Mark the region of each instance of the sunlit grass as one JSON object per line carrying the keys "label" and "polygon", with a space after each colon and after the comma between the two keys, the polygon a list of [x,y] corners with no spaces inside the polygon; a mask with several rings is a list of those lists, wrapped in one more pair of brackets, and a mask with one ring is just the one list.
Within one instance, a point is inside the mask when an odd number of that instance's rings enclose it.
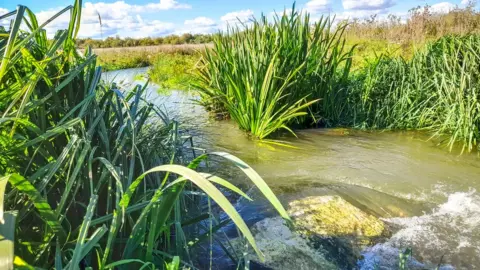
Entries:
{"label": "sunlit grass", "polygon": [[161,89],[170,90],[174,89],[177,90],[190,90],[194,77],[193,73],[196,65],[200,58],[200,53],[186,54],[180,54],[176,53],[174,54],[161,54],[157,55],[151,68],[148,73],[150,80],[160,86]]}
{"label": "sunlit grass", "polygon": [[352,50],[347,50],[342,36],[346,25],[334,27],[331,18],[323,18],[313,24],[308,14],[299,14],[294,8],[292,11],[276,16],[272,22],[264,16],[246,25],[231,27],[227,32],[214,37],[213,49],[205,51],[198,73],[198,80],[195,86],[203,95],[203,103],[208,109],[216,111],[228,111],[229,115],[241,128],[257,138],[263,139],[280,129],[291,131],[290,125],[295,122],[305,125],[312,124],[314,118],[324,118],[336,121],[342,108],[332,107],[336,99],[344,98],[343,82],[348,78],[351,62],[350,55]]}
{"label": "sunlit grass", "polygon": [[399,57],[389,57],[381,56],[374,62],[359,73],[362,83],[358,88],[358,96],[355,100],[357,125],[372,128],[405,129],[421,129],[430,131],[435,136],[448,136],[447,144],[451,150],[456,142],[460,142],[464,150],[471,151],[478,143],[480,124],[480,94],[478,85],[480,77],[480,60],[478,52],[480,48],[480,36],[468,36],[462,37],[450,36],[431,43],[415,53],[409,60]]}

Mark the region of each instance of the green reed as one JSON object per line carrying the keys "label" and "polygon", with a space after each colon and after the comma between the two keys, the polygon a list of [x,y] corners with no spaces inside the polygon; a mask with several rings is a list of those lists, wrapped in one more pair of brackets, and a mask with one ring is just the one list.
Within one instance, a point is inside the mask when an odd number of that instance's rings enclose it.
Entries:
{"label": "green reed", "polygon": [[194,85],[202,95],[202,104],[208,109],[215,112],[226,113],[244,130],[257,138],[264,139],[281,128],[293,132],[291,127],[306,127],[314,125],[329,126],[350,126],[373,129],[404,129],[427,130],[435,137],[445,138],[450,151],[458,141],[463,145],[463,150],[471,151],[476,147],[479,136],[480,115],[478,82],[479,78],[479,59],[480,39],[479,35],[457,36],[448,36],[427,44],[406,59],[400,56],[390,56],[380,55],[370,59],[365,65],[351,72],[352,59],[356,53],[356,45],[345,45],[344,35],[347,25],[341,23],[334,26],[332,18],[324,18],[312,23],[308,14],[300,14],[294,9],[275,16],[272,23],[265,17],[232,27],[225,32],[215,36],[213,48],[204,52]]}
{"label": "green reed", "polygon": [[311,22],[309,14],[299,14],[294,7],[291,12],[275,16],[272,23],[265,16],[242,25],[230,27],[227,32],[214,36],[214,47],[203,54],[195,86],[203,96],[202,104],[212,111],[227,111],[230,116],[242,129],[247,131],[257,138],[263,139],[279,129],[291,131],[290,127],[293,122],[303,125],[311,124],[313,118],[321,118],[337,121],[342,113],[343,108],[332,106],[336,100],[344,98],[346,93],[344,85],[347,81],[351,64],[351,49],[347,51],[343,37],[346,25],[334,27],[332,18],[322,18],[316,22]]}
{"label": "green reed", "polygon": [[[213,214],[191,210],[200,204],[203,196],[211,198],[233,221],[262,259],[249,230],[238,213],[219,188],[230,190],[248,198],[244,193],[224,179],[198,171],[211,156],[226,159],[245,173],[284,217],[289,219],[281,204],[260,176],[241,160],[225,153],[212,153],[196,156],[186,144],[191,140],[180,132],[178,125],[147,99],[145,86],[126,91],[113,84],[101,81],[101,68],[96,66],[96,57],[89,48],[82,55],[75,46],[75,39],[79,29],[82,1],[76,0],[74,5],[62,10],[44,24],[39,25],[34,14],[24,6],[0,18],[12,18],[11,28],[0,36],[1,55],[0,72],[0,197],[0,232],[2,236],[0,258],[2,268],[35,266],[40,268],[75,269],[90,267],[94,269],[133,268],[156,269],[172,269],[193,264],[194,259],[189,250],[205,235],[193,236],[187,233],[188,227],[211,219]],[[71,13],[68,29],[59,31],[53,40],[48,40],[43,27],[66,11]],[[26,31],[19,26],[23,23],[27,26]]]}
{"label": "green reed", "polygon": [[452,36],[445,37],[427,45],[422,49],[416,52],[409,61],[399,57],[391,58],[381,56],[361,73],[361,85],[357,88],[358,92],[353,91],[352,96],[355,101],[356,115],[357,125],[370,128],[395,129],[421,129],[430,131],[436,137],[446,137],[450,151],[456,142],[460,142],[463,146],[463,150],[471,151],[476,145],[479,137],[480,119],[480,92],[479,88],[480,70],[480,56],[478,52],[480,48],[480,36],[473,35],[464,37]]}

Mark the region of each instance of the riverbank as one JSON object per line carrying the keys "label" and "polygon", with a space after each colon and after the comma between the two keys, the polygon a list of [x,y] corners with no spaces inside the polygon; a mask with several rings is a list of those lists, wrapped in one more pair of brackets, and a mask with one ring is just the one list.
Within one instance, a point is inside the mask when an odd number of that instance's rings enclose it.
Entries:
{"label": "riverbank", "polygon": [[96,48],[92,50],[97,56],[100,64],[104,70],[108,71],[131,68],[136,68],[150,66],[154,65],[159,57],[165,58],[171,55],[182,55],[188,58],[190,56],[195,55],[207,48],[212,46],[209,44],[182,44],[180,45],[168,45],[146,46],[127,47],[107,48]]}

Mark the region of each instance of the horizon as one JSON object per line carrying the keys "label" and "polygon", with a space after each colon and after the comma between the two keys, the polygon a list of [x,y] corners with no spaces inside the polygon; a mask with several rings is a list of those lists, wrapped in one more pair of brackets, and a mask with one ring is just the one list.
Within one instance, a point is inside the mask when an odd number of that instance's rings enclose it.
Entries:
{"label": "horizon", "polygon": [[[225,29],[229,25],[247,21],[262,14],[271,17],[275,14],[291,8],[294,2],[269,0],[258,3],[248,0],[226,4],[216,0],[201,1],[197,0],[125,0],[123,1],[92,1],[84,2],[82,6],[82,21],[79,34],[79,38],[105,39],[109,37],[132,38],[163,37],[171,35],[194,34],[211,34]],[[377,15],[381,19],[393,14],[403,19],[407,18],[409,10],[418,7],[429,5],[433,13],[445,13],[457,7],[462,8],[468,6],[469,0],[435,1],[428,1],[408,0],[401,2],[393,0],[344,0],[340,1],[322,0],[313,0],[309,1],[296,1],[296,10],[310,13],[313,21],[325,15],[335,16],[338,20],[353,19],[366,19],[373,15]],[[37,15],[39,23],[44,22],[64,7],[73,4],[73,1],[57,0],[50,1],[46,4],[33,0],[0,3],[0,15],[13,10],[19,3],[28,7]],[[66,29],[69,21],[69,14],[65,13],[52,22],[45,28],[49,37],[53,37],[57,30]],[[8,25],[10,19],[0,20],[0,25]]]}

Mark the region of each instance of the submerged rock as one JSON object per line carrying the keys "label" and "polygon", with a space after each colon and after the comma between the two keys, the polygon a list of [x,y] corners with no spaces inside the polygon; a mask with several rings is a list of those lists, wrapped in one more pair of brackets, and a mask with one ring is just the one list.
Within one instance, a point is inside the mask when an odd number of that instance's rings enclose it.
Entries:
{"label": "submerged rock", "polygon": [[[379,239],[384,237],[388,231],[382,221],[371,215],[367,214],[338,196],[315,196],[293,201],[289,205],[289,213],[293,219],[295,230],[291,230],[280,217],[272,218],[267,218],[255,224],[251,229],[258,247],[265,255],[264,266],[273,269],[353,269],[357,267],[357,262],[361,257],[360,251],[366,246],[374,244]],[[244,251],[248,246],[243,239],[238,238],[232,241],[235,251]],[[245,256],[249,260],[258,260],[252,251]]]}
{"label": "submerged rock", "polygon": [[309,197],[291,202],[290,205],[289,214],[294,220],[297,230],[307,235],[347,237],[352,237],[358,239],[361,243],[370,244],[372,239],[383,236],[385,232],[385,224],[377,218],[364,212],[346,201],[339,196],[318,196],[316,197]]}
{"label": "submerged rock", "polygon": [[351,269],[355,267],[356,263],[361,257],[361,250],[367,246],[372,245],[385,238],[389,233],[383,221],[373,216],[366,213],[349,203],[339,196],[314,196],[290,202],[289,213],[294,222],[297,232],[309,239],[315,248],[322,250],[328,260],[335,262],[340,269]]}
{"label": "submerged rock", "polygon": [[[255,224],[251,229],[258,247],[265,256],[265,261],[263,265],[268,268],[280,270],[289,270],[294,269],[299,270],[306,269],[339,269],[336,265],[328,261],[320,250],[316,250],[310,245],[308,240],[304,238],[299,234],[290,230],[283,219],[279,217],[267,218]],[[230,241],[237,252],[243,250],[248,246],[241,237]],[[246,256],[246,260],[259,260],[253,252],[249,252]]]}

